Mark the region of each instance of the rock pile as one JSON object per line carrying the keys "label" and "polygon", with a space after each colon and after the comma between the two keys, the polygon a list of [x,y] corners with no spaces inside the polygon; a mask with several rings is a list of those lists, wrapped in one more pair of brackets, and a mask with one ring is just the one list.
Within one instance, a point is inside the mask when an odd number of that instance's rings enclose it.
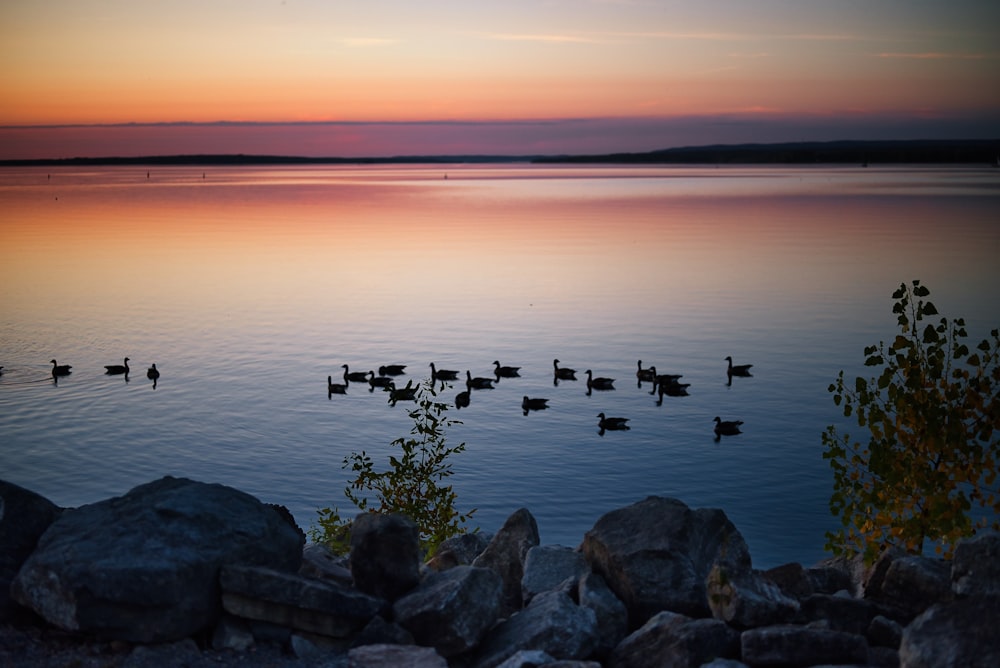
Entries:
{"label": "rock pile", "polygon": [[469,534],[447,541],[431,562],[421,564],[415,525],[402,516],[363,514],[354,522],[350,558],[336,558],[319,545],[308,544],[288,512],[228,487],[168,477],[135,488],[126,495],[76,509],[62,509],[22,488],[0,481],[0,622],[23,623],[30,618],[66,631],[134,645],[133,654],[169,657],[172,645],[244,652],[260,645],[281,645],[297,665],[369,667],[396,666],[475,668],[588,667],[879,665],[883,666],[1000,666],[1000,534],[987,532],[958,544],[953,562],[886,551],[870,569],[855,561],[835,560],[812,567],[790,564],[766,571],[754,570],[745,540],[720,509],[692,509],[676,499],[653,497],[603,515],[576,548],[540,544],[537,526],[528,510],[517,510],[494,535]]}

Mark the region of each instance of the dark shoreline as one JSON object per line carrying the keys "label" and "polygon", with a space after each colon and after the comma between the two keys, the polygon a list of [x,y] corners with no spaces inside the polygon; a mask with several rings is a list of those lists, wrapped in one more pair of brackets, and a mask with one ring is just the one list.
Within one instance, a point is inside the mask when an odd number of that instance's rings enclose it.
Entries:
{"label": "dark shoreline", "polygon": [[665,149],[647,152],[581,155],[444,155],[365,157],[358,158],[230,154],[201,154],[142,156],[115,156],[0,160],[0,167],[155,165],[166,166],[301,165],[454,164],[498,164],[521,163],[551,164],[738,165],[765,164],[844,164],[864,166],[878,164],[952,164],[1000,166],[1000,139],[971,140],[838,141],[696,146]]}

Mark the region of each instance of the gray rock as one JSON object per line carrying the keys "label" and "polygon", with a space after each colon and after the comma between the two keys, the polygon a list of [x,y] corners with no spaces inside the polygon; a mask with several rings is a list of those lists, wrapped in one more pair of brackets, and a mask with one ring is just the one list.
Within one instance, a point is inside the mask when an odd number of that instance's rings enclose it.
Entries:
{"label": "gray rock", "polygon": [[831,566],[817,566],[806,569],[806,575],[812,585],[813,593],[828,594],[834,594],[840,591],[852,591],[851,574],[843,568]]}
{"label": "gray rock", "polygon": [[351,542],[350,565],[356,587],[361,591],[392,602],[416,587],[420,580],[421,559],[418,528],[412,520],[401,515],[362,512],[351,525]]}
{"label": "gray rock", "polygon": [[351,647],[374,644],[392,644],[409,645],[416,644],[412,634],[396,622],[389,622],[380,616],[376,615],[369,622],[351,641]]}
{"label": "gray rock", "polygon": [[1000,596],[964,596],[952,602],[935,605],[916,618],[904,629],[899,650],[900,668],[994,668],[1000,664]]}
{"label": "gray rock", "polygon": [[300,630],[343,639],[361,630],[374,616],[387,609],[386,603],[382,600],[340,585],[259,567],[227,566],[222,569],[220,579],[223,606],[227,612],[244,618],[268,622]]}
{"label": "gray rock", "polygon": [[537,522],[527,509],[522,508],[514,512],[495,535],[486,548],[473,562],[473,566],[492,569],[501,576],[504,584],[501,616],[506,616],[522,608],[521,582],[524,574],[524,562],[529,549],[540,544]]}
{"label": "gray rock", "polygon": [[763,571],[762,575],[778,586],[782,593],[792,598],[802,600],[816,592],[812,580],[806,570],[800,563],[793,562]]}
{"label": "gray rock", "polygon": [[568,579],[578,580],[591,572],[590,566],[581,553],[568,547],[556,545],[545,546],[539,545],[528,549],[524,564],[524,574],[521,581],[522,600],[526,605],[537,594],[554,589]]}
{"label": "gray rock", "polygon": [[807,666],[837,664],[868,664],[868,646],[864,637],[842,631],[787,625],[746,630],[740,636],[741,660],[752,666],[762,665],[771,666]]}
{"label": "gray rock", "polygon": [[881,615],[876,615],[871,621],[865,633],[865,635],[869,643],[870,647],[885,647],[898,650],[902,639],[903,627],[896,622]]}
{"label": "gray rock", "polygon": [[308,577],[335,582],[347,586],[353,586],[353,577],[350,571],[349,562],[346,557],[336,555],[327,547],[320,543],[307,543],[303,549],[302,556],[302,563],[299,570],[299,574]]}
{"label": "gray rock", "polygon": [[801,602],[801,609],[802,619],[806,622],[814,623],[820,621],[825,622],[825,628],[857,634],[864,635],[878,612],[877,608],[871,601],[849,597],[824,594],[815,594]]}
{"label": "gray rock", "polygon": [[435,647],[442,656],[451,657],[466,652],[478,644],[488,630],[497,620],[500,612],[503,583],[499,575],[489,569],[462,565],[445,571],[433,573],[424,580],[418,588],[396,601],[393,607],[394,617],[401,626],[410,632],[419,644]]}
{"label": "gray rock", "polygon": [[15,599],[59,628],[139,643],[159,643],[181,639],[214,626],[221,612],[217,574],[223,564],[254,564],[295,572],[301,561],[302,541],[299,532],[273,508],[234,488],[168,477],[137,487],[123,496],[64,512],[47,530],[13,582],[10,590]]}
{"label": "gray rock", "polygon": [[671,666],[695,668],[717,658],[737,658],[739,651],[739,635],[722,621],[714,619],[694,619],[678,613],[663,611],[653,616],[641,627],[628,636],[615,648],[610,665],[614,668],[659,668],[663,666]]}
{"label": "gray rock", "polygon": [[475,559],[484,551],[493,537],[492,533],[475,531],[460,534],[451,537],[442,542],[434,555],[426,564],[431,570],[440,571],[460,565],[471,565]]}
{"label": "gray rock", "polygon": [[895,557],[886,569],[879,588],[870,587],[866,592],[866,598],[876,601],[897,611],[901,618],[906,621],[912,619],[935,603],[948,601],[952,598],[951,581],[951,565],[942,559],[908,555]]}
{"label": "gray rock", "polygon": [[129,654],[122,664],[122,668],[159,668],[163,666],[180,666],[197,665],[201,659],[201,654],[198,647],[194,641],[189,638],[170,643],[137,646]]}
{"label": "gray rock", "polygon": [[710,616],[705,580],[712,568],[718,563],[732,579],[751,571],[751,558],[745,541],[723,511],[715,509],[692,509],[677,499],[650,497],[640,502],[605,514],[585,536],[581,548],[592,568],[604,578],[629,611],[630,627],[638,627],[658,611],[669,610],[695,617]]}
{"label": "gray rock", "polygon": [[538,650],[520,650],[497,666],[496,668],[535,668],[545,665],[550,665],[556,659],[544,651]]}
{"label": "gray rock", "polygon": [[574,660],[585,659],[590,656],[597,644],[597,626],[596,615],[592,610],[576,605],[568,595],[560,591],[555,591],[537,595],[529,606],[492,628],[476,652],[474,664],[477,668],[494,668],[521,650],[540,650],[559,660]]}
{"label": "gray rock", "polygon": [[800,606],[797,600],[785,595],[775,583],[756,571],[743,572],[731,576],[724,565],[717,563],[709,574],[706,583],[709,605],[714,617],[738,628],[748,628],[772,625],[792,621],[799,611]]}
{"label": "gray rock", "polygon": [[250,649],[254,644],[254,636],[245,620],[224,614],[214,629],[211,642],[212,648],[216,650],[231,650],[241,652]]}
{"label": "gray rock", "polygon": [[610,589],[602,577],[594,573],[589,573],[579,581],[577,596],[579,605],[593,610],[596,617],[598,629],[597,643],[594,653],[598,658],[608,657],[612,651],[628,634],[628,615],[625,606]]}
{"label": "gray rock", "polygon": [[351,649],[348,654],[348,668],[399,668],[404,666],[408,668],[447,668],[447,661],[432,648],[412,645],[383,644],[385,645],[366,645]]}
{"label": "gray rock", "polygon": [[956,546],[952,563],[952,584],[954,595],[965,596],[977,594],[988,595],[1000,595],[1000,531],[981,531],[976,536],[959,541]]}
{"label": "gray rock", "polygon": [[11,583],[25,561],[35,548],[39,539],[52,522],[60,515],[61,509],[46,498],[12,483],[0,480],[0,622],[14,619],[19,612],[15,602],[11,600],[9,592]]}

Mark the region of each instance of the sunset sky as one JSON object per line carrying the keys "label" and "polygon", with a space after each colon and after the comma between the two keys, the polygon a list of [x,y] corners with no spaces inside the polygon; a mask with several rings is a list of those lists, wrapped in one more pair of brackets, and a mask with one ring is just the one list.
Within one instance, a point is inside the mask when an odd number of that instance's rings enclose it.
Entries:
{"label": "sunset sky", "polygon": [[0,158],[199,153],[253,153],[336,156],[494,153],[507,155],[651,150],[697,144],[845,139],[994,138],[1000,135],[1000,2],[977,0],[527,0],[483,1],[173,0],[167,3],[126,0],[0,0]]}

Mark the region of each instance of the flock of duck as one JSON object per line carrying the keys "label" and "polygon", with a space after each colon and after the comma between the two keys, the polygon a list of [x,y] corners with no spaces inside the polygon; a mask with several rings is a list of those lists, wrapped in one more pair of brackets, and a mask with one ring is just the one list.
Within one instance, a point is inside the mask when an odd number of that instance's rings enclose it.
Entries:
{"label": "flock of duck", "polygon": [[[327,377],[328,399],[335,394],[345,395],[351,383],[367,384],[372,392],[378,387],[389,394],[388,402],[394,406],[398,401],[415,401],[417,389],[411,378],[403,388],[396,385],[395,378],[405,374],[406,365],[394,364],[379,366],[377,376],[374,370],[352,372],[348,364],[343,364],[342,382],[334,382],[332,374]],[[686,396],[690,383],[681,383],[682,374],[660,374],[655,366],[643,367],[642,360],[638,360],[635,374],[639,387],[644,381],[652,384],[651,394],[657,395],[657,405],[661,404],[665,396]],[[464,371],[466,389],[455,396],[456,410],[470,406],[472,391],[494,389],[494,384],[502,379],[519,377],[521,367],[502,365],[499,360],[494,360],[494,377],[474,377],[469,370]],[[628,431],[630,418],[607,415],[602,411],[597,414],[600,435],[607,431]],[[742,420],[723,420],[716,415],[714,430],[716,439],[741,433]],[[588,368],[585,373],[587,392],[614,390],[615,378],[594,376]],[[461,375],[458,370],[438,369],[433,361],[429,365],[432,382],[460,382]],[[560,366],[560,359],[553,359],[553,381],[556,386],[562,381],[576,381],[578,372],[572,368]],[[549,399],[524,395],[520,406],[524,414],[547,409]],[[727,374],[730,384],[733,377],[750,377],[752,364],[733,365],[732,356],[727,356]],[[122,364],[112,364],[104,366],[106,375],[123,375],[128,379],[130,357],[125,357]],[[72,366],[51,360],[53,381],[72,374]],[[147,378],[152,380],[154,389],[160,373],[154,362],[146,371]],[[0,365],[0,376],[4,369]]]}
{"label": "flock of duck", "polygon": [[[352,372],[348,364],[343,364],[342,382],[335,382],[332,374],[327,377],[328,399],[336,395],[346,395],[351,383],[366,383],[371,393],[378,387],[389,394],[389,403],[394,406],[399,401],[413,401],[418,389],[411,378],[403,388],[396,385],[395,378],[405,374],[406,365],[398,364],[380,366],[377,375],[374,370]],[[686,396],[690,383],[681,383],[682,374],[660,374],[655,366],[643,367],[642,360],[638,360],[635,374],[639,387],[644,381],[652,384],[651,394],[657,395],[657,405],[661,405],[665,396]],[[502,365],[499,360],[494,360],[494,377],[474,377],[469,370],[465,371],[465,389],[455,396],[455,406],[458,410],[470,406],[472,391],[494,389],[494,384],[502,379],[519,377],[521,367]],[[603,411],[597,415],[600,435],[607,431],[628,431],[630,418],[606,415]],[[714,430],[716,439],[741,433],[742,420],[723,420],[716,415]],[[592,370],[588,369],[584,372],[586,377],[587,392],[613,390],[615,379],[606,377],[594,376]],[[461,381],[461,373],[457,370],[437,368],[433,361],[429,365],[432,382]],[[562,381],[576,381],[578,371],[572,368],[560,367],[560,359],[553,359],[553,381],[556,386]],[[524,395],[520,406],[524,414],[547,409],[549,399]],[[732,356],[727,356],[727,374],[730,384],[733,377],[750,377],[752,364],[733,365]]]}

